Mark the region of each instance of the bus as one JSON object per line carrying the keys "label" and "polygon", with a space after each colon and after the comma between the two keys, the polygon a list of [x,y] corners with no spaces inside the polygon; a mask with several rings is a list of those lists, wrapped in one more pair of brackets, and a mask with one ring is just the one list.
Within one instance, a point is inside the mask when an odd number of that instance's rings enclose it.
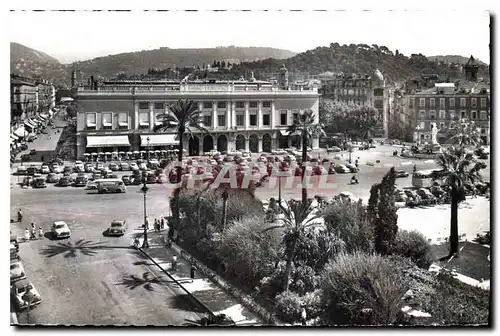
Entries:
{"label": "bus", "polygon": [[428,170],[423,170],[414,172],[412,176],[412,183],[413,187],[420,188],[430,188],[436,181],[440,186],[443,182],[442,174],[439,174],[443,171],[439,169],[430,169]]}
{"label": "bus", "polygon": [[99,179],[89,183],[86,188],[86,190],[95,193],[103,194],[108,193],[126,193],[126,187],[121,179]]}

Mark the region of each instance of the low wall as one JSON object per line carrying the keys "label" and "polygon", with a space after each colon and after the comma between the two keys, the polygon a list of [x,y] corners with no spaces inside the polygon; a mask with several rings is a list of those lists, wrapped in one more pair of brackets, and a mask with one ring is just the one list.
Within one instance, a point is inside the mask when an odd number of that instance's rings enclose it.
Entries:
{"label": "low wall", "polygon": [[405,152],[400,155],[400,156],[404,158],[419,159],[436,159],[438,156],[439,158],[440,153],[430,154],[412,154]]}

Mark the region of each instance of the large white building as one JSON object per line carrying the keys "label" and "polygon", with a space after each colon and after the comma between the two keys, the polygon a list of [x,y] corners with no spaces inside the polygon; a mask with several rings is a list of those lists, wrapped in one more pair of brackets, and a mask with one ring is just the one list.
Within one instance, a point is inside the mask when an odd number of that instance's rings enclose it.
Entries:
{"label": "large white building", "polygon": [[[148,136],[150,149],[167,149],[172,145],[178,145],[174,132],[160,134],[153,131],[158,114],[168,112],[169,105],[179,99],[188,99],[196,101],[202,113],[202,121],[210,134],[196,133],[194,137],[183,139],[185,149],[192,155],[199,155],[210,150],[228,151],[246,149],[255,152],[269,152],[274,149],[297,145],[300,140],[299,136],[289,136],[286,130],[296,116],[303,111],[312,109],[318,122],[319,93],[316,87],[305,87],[291,88],[286,80],[286,69],[283,68],[280,84],[253,80],[243,81],[219,81],[167,82],[121,81],[105,82],[99,85],[80,86],[76,89],[75,98],[77,105],[77,156],[82,157],[84,153],[122,151],[146,150]],[[319,138],[312,141],[312,148],[319,147]]]}

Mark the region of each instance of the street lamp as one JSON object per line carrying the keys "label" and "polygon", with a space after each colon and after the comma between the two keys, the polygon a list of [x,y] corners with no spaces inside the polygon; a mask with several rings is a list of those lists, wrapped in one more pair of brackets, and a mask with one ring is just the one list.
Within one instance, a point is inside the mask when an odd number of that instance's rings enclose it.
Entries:
{"label": "street lamp", "polygon": [[419,134],[420,128],[421,130],[420,125],[417,125],[416,128],[417,134],[417,138],[416,142],[418,146],[419,145],[419,141],[420,139]]}
{"label": "street lamp", "polygon": [[142,248],[149,248],[148,238],[147,235],[148,225],[147,216],[146,197],[148,190],[148,188],[146,184],[146,180],[147,176],[146,177],[146,172],[144,169],[143,174],[143,185],[141,189],[141,192],[143,192],[144,216],[144,236]]}
{"label": "street lamp", "polygon": [[150,156],[150,137],[148,136],[146,140],[147,140],[147,162],[148,160],[147,164],[149,164]]}

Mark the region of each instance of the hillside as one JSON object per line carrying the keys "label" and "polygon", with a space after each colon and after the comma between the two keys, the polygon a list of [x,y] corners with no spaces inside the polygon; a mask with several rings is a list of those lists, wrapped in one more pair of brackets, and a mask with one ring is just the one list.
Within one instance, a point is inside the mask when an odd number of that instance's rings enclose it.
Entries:
{"label": "hillside", "polygon": [[225,47],[194,49],[177,49],[163,48],[152,50],[111,55],[104,57],[100,57],[86,61],[73,63],[73,67],[87,74],[95,73],[105,77],[112,77],[119,73],[124,73],[128,75],[147,73],[148,69],[153,68],[183,67],[188,66],[197,65],[201,67],[205,64],[212,64],[214,60],[223,60],[235,63],[265,59],[270,57],[280,59],[291,57],[295,55],[293,52],[279,49],[259,47],[240,47],[230,46]]}
{"label": "hillside", "polygon": [[[458,55],[438,55],[436,56],[427,56],[428,59],[434,61],[439,62],[443,62],[448,64],[453,63],[458,64],[462,64],[462,65],[467,63],[470,57],[466,57]],[[475,59],[475,60],[478,64],[484,66],[489,65],[485,63],[476,58]]]}
{"label": "hillside", "polygon": [[[269,59],[255,62],[245,62],[234,67],[233,71],[239,73],[253,71],[257,74],[276,72],[284,64],[291,71],[307,73],[311,75],[323,73],[327,71],[373,75],[376,69],[380,70],[388,82],[400,81],[420,76],[424,73],[434,73],[449,79],[459,78],[461,75],[453,65],[441,65],[430,60],[422,54],[413,54],[408,57],[396,51],[392,51],[384,46],[360,44],[341,45],[333,43],[328,47],[321,47],[298,54],[286,60]],[[480,72],[487,74],[483,66]]]}

